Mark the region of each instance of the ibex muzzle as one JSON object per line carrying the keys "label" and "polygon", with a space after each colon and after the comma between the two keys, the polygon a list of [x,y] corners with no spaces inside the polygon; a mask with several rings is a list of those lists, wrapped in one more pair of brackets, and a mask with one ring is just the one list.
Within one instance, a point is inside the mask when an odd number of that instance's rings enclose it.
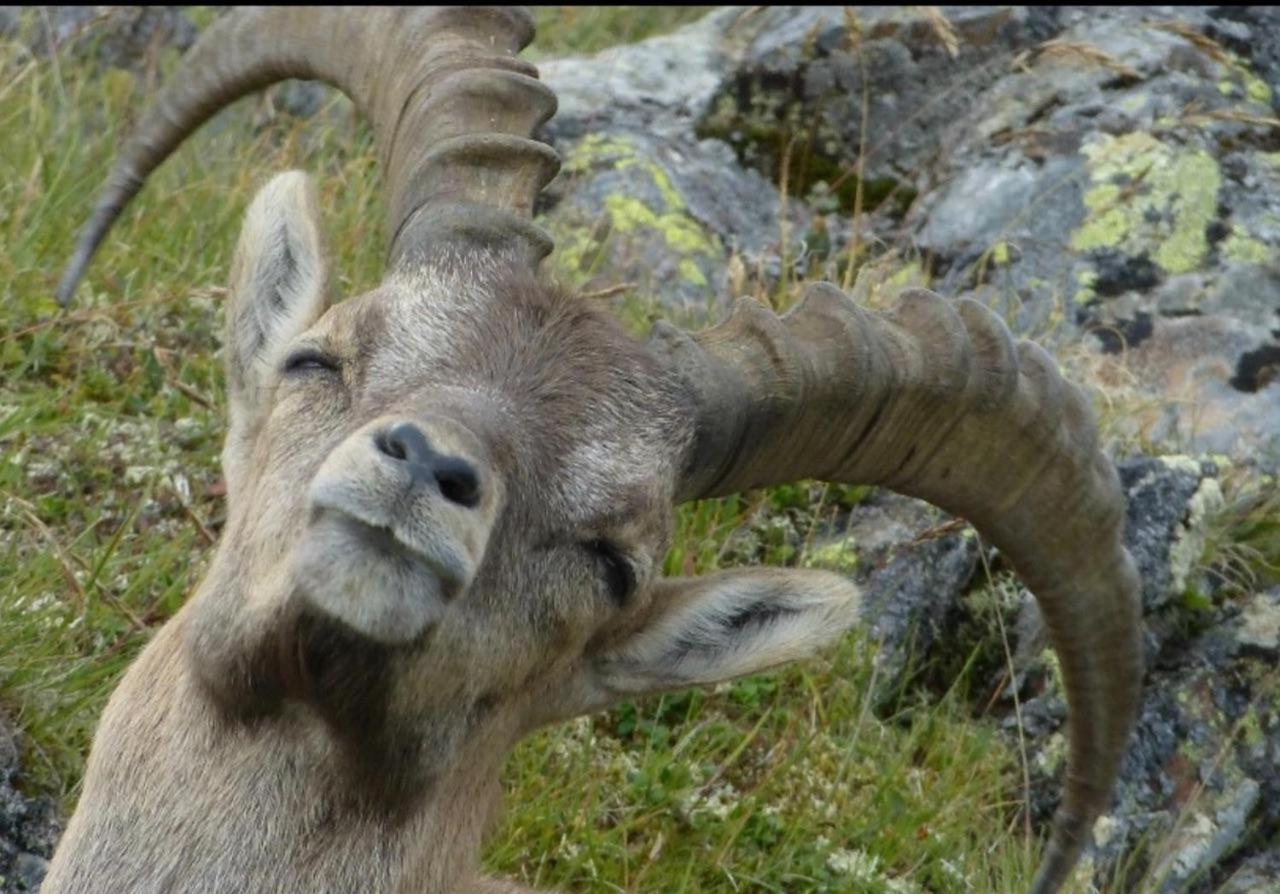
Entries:
{"label": "ibex muzzle", "polygon": [[315,199],[304,175],[277,176],[252,202],[233,266],[226,344],[230,423],[223,456],[230,512],[222,541],[198,593],[154,638],[107,705],[95,742],[80,803],[52,865],[44,891],[500,891],[474,875],[502,761],[518,738],[539,725],[598,709],[627,696],[716,682],[811,654],[855,622],[857,589],[834,573],[751,568],[690,579],[660,579],[675,503],[803,478],[884,484],[967,517],[1012,560],[1037,597],[1062,670],[1072,715],[1064,804],[1033,891],[1057,891],[1109,797],[1136,710],[1141,673],[1137,576],[1120,540],[1123,503],[1114,469],[1099,449],[1088,403],[1039,348],[1019,342],[982,306],[909,290],[886,316],[867,313],[831,286],[815,285],[785,318],[744,300],[725,324],[691,336],[664,324],[639,344],[605,313],[548,286],[535,273],[551,242],[530,220],[534,197],[556,171],[554,152],[529,136],[554,110],[554,98],[515,55],[533,35],[526,12],[474,9],[238,9],[210,27],[124,151],[59,290],[67,301],[96,245],[151,171],[199,124],[231,100],[285,77],[319,78],[343,88],[373,122],[388,177],[391,243],[387,276],[376,290],[331,306]]}
{"label": "ibex muzzle", "polygon": [[[502,485],[480,440],[461,425],[441,415],[429,423],[380,418],[362,427],[329,453],[308,488],[309,523],[295,554],[295,578],[314,606],[378,641],[388,643],[413,641],[439,618],[446,605],[469,587],[482,561],[501,503]],[[384,599],[369,599],[370,590],[385,593]]]}

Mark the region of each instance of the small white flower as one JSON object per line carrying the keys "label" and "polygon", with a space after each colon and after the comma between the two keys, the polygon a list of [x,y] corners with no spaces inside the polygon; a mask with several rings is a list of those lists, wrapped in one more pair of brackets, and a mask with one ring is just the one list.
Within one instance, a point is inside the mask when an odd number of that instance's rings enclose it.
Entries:
{"label": "small white flower", "polygon": [[832,851],[828,856],[826,862],[829,869],[854,881],[867,882],[872,882],[880,879],[879,866],[879,858],[860,850],[854,851],[842,848]]}

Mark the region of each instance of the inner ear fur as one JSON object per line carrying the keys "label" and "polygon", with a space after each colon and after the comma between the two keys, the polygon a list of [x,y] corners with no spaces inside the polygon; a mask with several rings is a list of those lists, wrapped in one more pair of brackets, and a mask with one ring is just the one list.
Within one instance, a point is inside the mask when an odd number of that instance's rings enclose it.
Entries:
{"label": "inner ear fur", "polygon": [[233,425],[250,421],[261,412],[262,388],[278,363],[288,342],[315,323],[328,307],[327,266],[321,231],[317,192],[311,178],[302,171],[290,171],[276,175],[259,190],[247,210],[232,265],[226,337],[227,378]]}
{"label": "inner ear fur", "polygon": [[588,660],[572,688],[563,714],[570,715],[600,709],[624,698],[721,682],[808,657],[839,639],[857,621],[860,593],[855,584],[836,573],[813,570],[751,568],[726,571],[694,578],[668,578],[655,586],[653,604],[630,632],[612,640]]}

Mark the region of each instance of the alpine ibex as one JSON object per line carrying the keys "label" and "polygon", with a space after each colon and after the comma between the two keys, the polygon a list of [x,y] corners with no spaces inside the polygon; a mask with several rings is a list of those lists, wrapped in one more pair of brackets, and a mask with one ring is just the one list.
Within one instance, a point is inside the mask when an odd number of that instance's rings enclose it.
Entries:
{"label": "alpine ibex", "polygon": [[348,93],[375,129],[389,194],[389,272],[375,291],[331,305],[314,195],[304,174],[279,175],[252,202],[234,260],[225,349],[231,420],[223,456],[229,503],[227,526],[207,576],[189,603],[157,634],[114,693],[99,726],[80,803],[51,866],[44,891],[355,891],[436,892],[520,890],[475,875],[503,757],[531,729],[639,694],[712,683],[799,658],[832,641],[855,620],[856,588],[834,573],[743,569],[692,579],[659,579],[674,504],[803,478],[881,484],[966,517],[1010,558],[1036,596],[1061,666],[1072,718],[1065,792],[1034,892],[1057,891],[1109,797],[1136,710],[1141,676],[1137,575],[1120,539],[1124,504],[1113,467],[1098,447],[1089,405],[1040,348],[1013,338],[983,306],[908,290],[886,316],[863,311],[832,286],[814,285],[784,318],[743,300],[726,323],[692,336],[660,323],[646,344],[633,340],[604,312],[544,284],[535,271],[552,244],[530,218],[535,197],[559,167],[554,151],[530,136],[554,112],[555,98],[517,54],[533,36],[528,13],[496,9],[276,9],[236,10],[210,26],[124,149],[59,290],[67,301],[102,236],[148,176],[192,131],[228,102],[287,77],[324,80]]}

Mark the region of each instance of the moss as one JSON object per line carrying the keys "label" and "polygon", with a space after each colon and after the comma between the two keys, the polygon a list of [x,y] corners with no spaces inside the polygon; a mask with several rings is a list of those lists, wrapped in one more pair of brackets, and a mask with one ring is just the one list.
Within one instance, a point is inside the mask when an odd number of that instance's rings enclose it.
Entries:
{"label": "moss", "polygon": [[1082,149],[1089,162],[1091,187],[1085,192],[1086,220],[1071,238],[1075,250],[1113,249],[1135,254],[1148,253],[1166,274],[1179,275],[1196,269],[1204,263],[1209,247],[1205,233],[1207,225],[1215,218],[1221,173],[1217,163],[1206,151],[1182,149],[1162,143],[1150,134],[1139,132],[1116,137],[1105,135]]}
{"label": "moss", "polygon": [[1240,730],[1241,740],[1245,746],[1251,749],[1256,749],[1265,745],[1266,738],[1256,709],[1251,706],[1240,720]]}

